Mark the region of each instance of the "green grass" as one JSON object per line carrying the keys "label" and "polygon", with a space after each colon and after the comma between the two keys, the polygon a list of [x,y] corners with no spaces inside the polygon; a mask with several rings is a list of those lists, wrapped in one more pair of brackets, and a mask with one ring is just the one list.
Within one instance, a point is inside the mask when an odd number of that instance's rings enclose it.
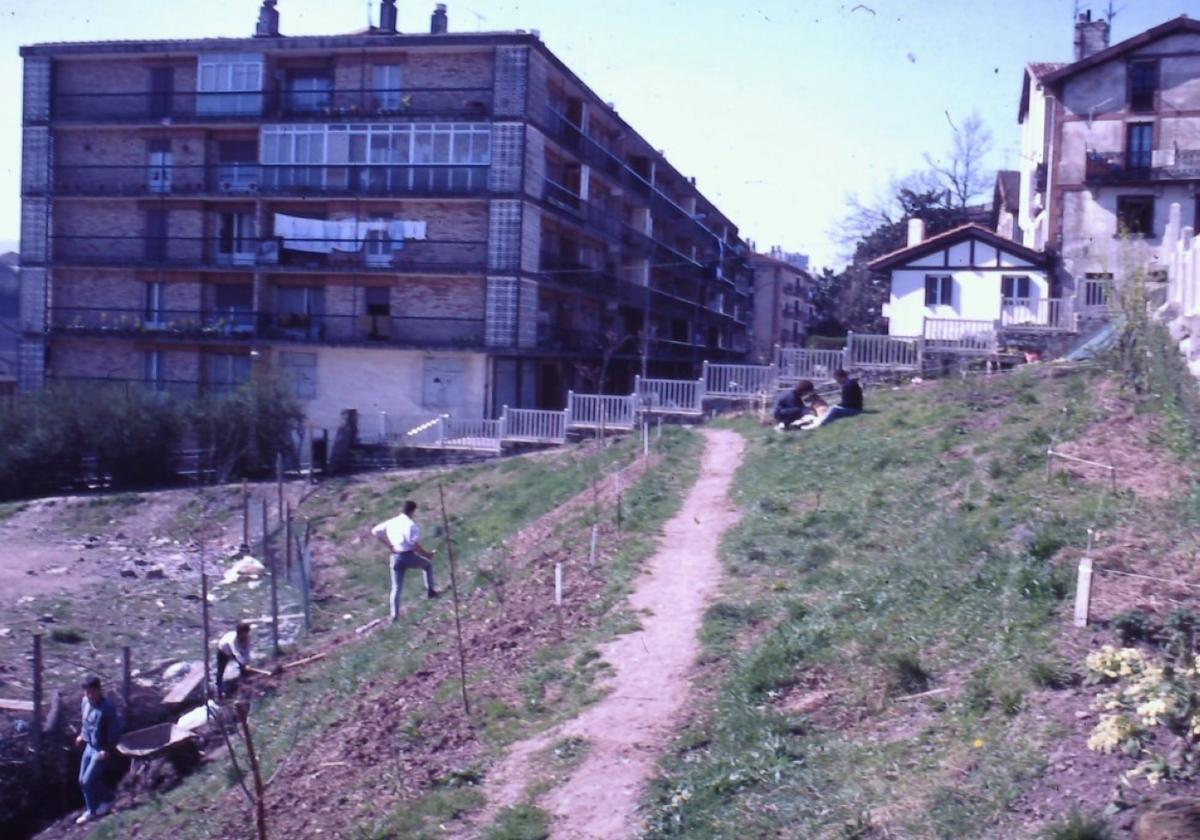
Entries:
{"label": "green grass", "polygon": [[[526,691],[522,708],[483,696],[489,674],[473,672],[467,680],[476,694],[476,720],[486,744],[494,749],[570,715],[597,696],[592,681],[608,666],[596,659],[595,644],[631,623],[618,607],[642,561],[653,551],[661,525],[675,510],[695,475],[701,440],[688,430],[666,429],[659,448],[665,464],[625,491],[622,541],[605,568],[608,583],[594,608],[602,619],[588,635],[542,650],[521,679]],[[611,447],[571,450],[553,458],[511,460],[448,471],[442,476],[459,568],[460,595],[468,605],[491,588],[487,575],[479,575],[506,537],[588,487],[593,476],[633,460],[639,447],[628,441]],[[420,631],[440,604],[413,595],[420,587],[408,588],[401,622],[364,642],[337,649],[274,697],[265,698],[254,710],[256,745],[265,775],[270,775],[283,757],[321,736],[343,708],[340,698],[356,696],[379,680],[398,680],[418,670],[428,658],[452,655],[452,633],[427,637]],[[338,557],[346,573],[336,605],[318,614],[326,626],[339,622],[342,612],[352,613],[354,625],[386,610],[387,570],[378,545],[362,536],[369,526],[393,514],[407,497],[417,499],[427,548],[445,545],[437,494],[437,474],[418,480],[402,479],[377,490],[330,482],[314,505],[318,527],[339,546]],[[136,821],[143,834],[184,840],[213,837],[218,825],[192,818],[194,803],[218,798],[230,788],[224,764],[199,772],[149,806],[117,816],[97,828],[115,838]],[[436,825],[481,804],[471,783],[437,786],[419,799],[354,815],[348,822],[361,838],[441,836]],[[412,740],[426,737],[422,721],[460,700],[457,679],[440,686],[433,707],[407,713],[401,737]],[[381,767],[367,784],[366,801],[395,803],[401,785],[393,768]],[[589,505],[566,525],[584,533],[594,518]],[[438,552],[439,587],[445,585],[445,548]],[[522,810],[512,831],[537,824]],[[556,701],[547,702],[546,688],[556,684]],[[458,773],[474,779],[475,770]]]}
{"label": "green grass", "polygon": [[487,840],[544,840],[549,837],[549,817],[543,810],[531,805],[523,805],[506,809],[501,811],[492,827],[487,830],[483,836]]}
{"label": "green grass", "polygon": [[[1065,546],[1083,546],[1088,526],[1107,527],[1125,516],[1163,513],[1177,502],[1153,503],[1060,474],[1048,484],[1043,466],[1047,441],[1071,439],[1093,419],[1093,393],[1105,377],[1098,371],[1045,379],[1026,373],[869,394],[873,413],[805,435],[778,435],[744,422],[737,426],[751,441],[734,489],[745,515],[721,546],[734,580],[723,601],[709,608],[702,635],[714,666],[713,693],[701,739],[692,729],[673,747],[646,802],[651,837],[868,836],[877,828],[901,837],[986,838],[1007,807],[1041,772],[1049,730],[1025,712],[1030,691],[1067,685],[1073,675],[1053,654],[1055,632],[1073,587],[1073,569],[1054,560]],[[796,719],[782,702],[818,674],[843,722]],[[935,689],[941,694],[906,703],[898,698]],[[888,722],[913,721],[887,736]]]}

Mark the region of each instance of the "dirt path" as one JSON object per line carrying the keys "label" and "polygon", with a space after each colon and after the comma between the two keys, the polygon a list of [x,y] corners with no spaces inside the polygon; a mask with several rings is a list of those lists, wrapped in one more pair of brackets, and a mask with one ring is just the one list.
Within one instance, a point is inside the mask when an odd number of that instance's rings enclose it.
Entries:
{"label": "dirt path", "polygon": [[635,584],[629,607],[646,615],[641,630],[616,639],[601,649],[602,657],[616,669],[608,696],[579,716],[535,738],[516,743],[503,761],[488,774],[486,824],[499,809],[522,803],[528,785],[537,776],[532,757],[564,738],[582,738],[590,747],[582,763],[562,785],[548,792],[539,803],[552,814],[553,838],[627,838],[637,834],[636,809],[646,783],[670,737],[679,711],[689,695],[689,674],[699,650],[697,635],[706,605],[720,583],[721,566],[716,552],[722,533],[737,521],[739,514],[727,496],[745,444],[741,436],[729,430],[705,430],[706,444],[699,479],[689,492],[679,513],[665,525],[663,543]]}

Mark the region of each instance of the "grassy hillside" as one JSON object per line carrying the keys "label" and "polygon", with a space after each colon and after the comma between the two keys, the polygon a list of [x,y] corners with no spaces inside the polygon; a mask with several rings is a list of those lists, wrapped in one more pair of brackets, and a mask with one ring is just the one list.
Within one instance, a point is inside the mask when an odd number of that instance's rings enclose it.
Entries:
{"label": "grassy hillside", "polygon": [[[1098,370],[1055,375],[1048,369],[869,393],[870,414],[823,428],[816,434],[783,435],[740,421],[751,446],[736,487],[747,515],[722,546],[733,584],[706,616],[706,699],[688,722],[648,801],[653,837],[1029,837],[1075,804],[1066,793],[1059,802],[1029,793],[1049,786],[1084,754],[1076,712],[1088,718],[1092,694],[1078,684],[1084,650],[1113,637],[1105,627],[1076,631],[1068,625],[1076,564],[1092,527],[1105,545],[1128,522],[1153,522],[1141,550],[1153,555],[1190,536],[1194,496],[1178,460],[1192,439],[1172,386],[1193,387],[1160,368],[1158,391],[1130,415],[1116,378]],[[1045,452],[1052,439],[1081,457],[1120,462],[1117,493],[1110,492],[1106,473],[1081,465],[1058,466],[1048,481]],[[1084,809],[1099,815],[1120,773],[1133,765],[1116,757],[1097,768],[1081,798]]]}
{"label": "grassy hillside", "polygon": [[[655,466],[623,492],[619,532],[612,498],[599,489],[593,506],[592,483],[634,460],[640,447],[631,440],[602,450],[592,446],[558,454],[458,469],[444,477],[462,591],[472,715],[462,714],[449,596],[433,603],[422,598],[417,574],[410,575],[401,622],[366,638],[331,647],[328,658],[284,682],[270,683],[253,706],[252,717],[265,776],[275,777],[266,795],[272,835],[373,838],[443,836],[439,826],[480,803],[477,784],[491,756],[508,742],[569,715],[593,695],[592,683],[602,668],[591,645],[637,620],[620,607],[633,573],[654,546],[659,529],[695,475],[700,440],[687,430],[667,429],[655,447]],[[342,630],[385,612],[388,570],[376,543],[365,534],[371,524],[391,515],[406,497],[417,499],[427,547],[438,547],[439,587],[447,587],[444,538],[437,502],[437,475],[419,478],[327,485],[306,510],[318,523],[317,540],[336,561],[325,565],[324,603],[317,615],[318,627]],[[249,810],[222,756],[179,787],[97,825],[90,837],[115,838],[129,835],[184,838],[249,836]],[[566,564],[568,589],[560,633],[552,604],[554,561]],[[596,521],[600,527],[600,558],[594,571],[586,566],[587,536]],[[584,502],[559,511],[559,506],[582,492]],[[522,529],[537,520],[544,530],[522,536]],[[330,643],[317,635],[304,644],[313,648]]]}

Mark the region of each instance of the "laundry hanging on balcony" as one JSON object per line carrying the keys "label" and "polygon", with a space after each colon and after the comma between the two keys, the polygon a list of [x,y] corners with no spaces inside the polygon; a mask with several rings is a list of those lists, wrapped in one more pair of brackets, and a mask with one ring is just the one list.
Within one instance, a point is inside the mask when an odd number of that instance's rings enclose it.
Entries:
{"label": "laundry hanging on balcony", "polygon": [[398,250],[404,240],[425,240],[427,235],[427,222],[419,220],[342,219],[336,220],[320,220],[275,213],[274,218],[274,230],[276,236],[283,239],[283,247],[291,250],[323,254],[337,252],[358,252],[372,232],[386,233]]}

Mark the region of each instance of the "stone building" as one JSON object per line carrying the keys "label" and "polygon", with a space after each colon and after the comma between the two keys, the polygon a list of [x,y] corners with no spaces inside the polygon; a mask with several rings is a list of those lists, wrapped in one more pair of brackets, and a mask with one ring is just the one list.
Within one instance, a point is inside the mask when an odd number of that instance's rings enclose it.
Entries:
{"label": "stone building", "polygon": [[748,259],[754,278],[752,341],[752,357],[761,364],[774,362],[774,347],[803,347],[814,310],[811,301],[812,279],[802,266],[797,265],[795,257],[804,255],[786,255],[778,248],[772,248],[769,253],[754,253]]}
{"label": "stone building", "polygon": [[751,288],[736,227],[542,43],[536,32],[453,33],[439,4],[427,33],[397,33],[395,0],[381,2],[379,26],[351,35],[284,37],[274,0],[266,0],[253,38],[43,44],[24,47],[20,385],[27,390],[50,380],[122,380],[187,395],[235,387],[261,366],[284,378],[317,426],[334,426],[342,409],[405,415],[449,411],[465,416],[494,416],[503,405],[561,408],[566,390],[630,392],[634,374],[694,377],[702,360],[729,361],[745,357]]}
{"label": "stone building", "polygon": [[1200,180],[1200,23],[1182,15],[1110,47],[1108,22],[1084,14],[1076,21],[1074,61],[1067,63],[1031,63],[1026,67],[1019,109],[1022,140],[1017,240],[1029,248],[1049,251],[1057,260],[1054,293],[1073,300],[1080,315],[1103,308],[1108,284],[1114,274],[1131,265],[1162,268],[1161,244],[1172,202],[1183,207],[1181,226],[1196,226],[1200,219],[1196,188]]}

